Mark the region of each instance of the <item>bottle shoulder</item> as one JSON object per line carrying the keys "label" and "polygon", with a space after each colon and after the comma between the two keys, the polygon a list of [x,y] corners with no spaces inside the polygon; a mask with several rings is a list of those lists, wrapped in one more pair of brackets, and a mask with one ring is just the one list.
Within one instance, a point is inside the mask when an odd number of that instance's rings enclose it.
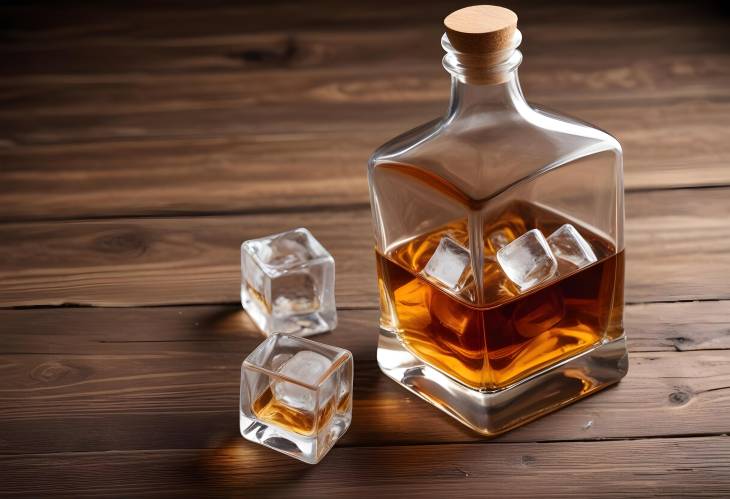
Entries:
{"label": "bottle shoulder", "polygon": [[369,162],[371,172],[382,164],[406,164],[443,178],[473,199],[482,199],[524,179],[590,155],[607,153],[607,162],[621,161],[622,151],[619,142],[607,132],[579,119],[546,109],[530,106],[523,109],[518,108],[436,119],[406,132],[385,143],[374,152]]}
{"label": "bottle shoulder", "polygon": [[412,150],[419,147],[422,143],[431,139],[437,139],[439,134],[443,131],[445,118],[437,118],[417,126],[398,135],[392,138],[378,147],[371,155],[369,161],[369,166],[376,166],[377,163],[390,160],[397,161],[397,158],[403,158]]}
{"label": "bottle shoulder", "polygon": [[500,150],[513,149],[520,156],[538,155],[534,147],[525,150],[525,143],[529,141],[540,140],[553,146],[554,152],[564,152],[586,148],[606,150],[613,150],[618,154],[622,154],[621,145],[615,137],[606,131],[581,119],[541,106],[531,106],[527,112],[495,113],[485,115],[481,121],[479,116],[469,117],[466,123],[457,123],[447,117],[437,118],[413,128],[389,140],[376,149],[370,157],[370,163],[374,164],[380,161],[401,159],[420,153],[421,149],[432,150],[436,144],[444,146],[453,141],[455,145],[465,143],[478,148],[488,155],[491,148],[494,154],[498,153],[496,146],[500,146]]}
{"label": "bottle shoulder", "polygon": [[530,109],[539,116],[538,122],[540,127],[551,131],[554,126],[557,133],[566,133],[574,135],[578,139],[582,138],[588,142],[601,144],[607,150],[613,149],[618,155],[622,155],[622,149],[618,139],[608,132],[593,124],[576,117],[566,114],[541,106],[534,106]]}

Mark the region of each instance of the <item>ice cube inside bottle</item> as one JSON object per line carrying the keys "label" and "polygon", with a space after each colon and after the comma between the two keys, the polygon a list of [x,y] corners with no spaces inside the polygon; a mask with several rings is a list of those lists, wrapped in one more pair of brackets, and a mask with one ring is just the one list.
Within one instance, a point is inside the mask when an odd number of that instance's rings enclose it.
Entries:
{"label": "ice cube inside bottle", "polygon": [[550,278],[557,272],[557,262],[543,234],[537,229],[532,229],[500,249],[497,253],[497,260],[501,268],[508,278],[516,284],[521,291],[526,291]]}
{"label": "ice cube inside bottle", "polygon": [[469,251],[449,236],[445,236],[441,239],[437,248],[423,269],[423,273],[428,277],[436,281],[450,290],[456,292],[460,291],[465,285],[470,274],[470,256]]}
{"label": "ice cube inside bottle", "polygon": [[579,269],[597,261],[597,258],[591,246],[574,226],[570,224],[564,224],[550,235],[547,239],[549,245],[558,262],[560,273],[567,272],[572,270]]}

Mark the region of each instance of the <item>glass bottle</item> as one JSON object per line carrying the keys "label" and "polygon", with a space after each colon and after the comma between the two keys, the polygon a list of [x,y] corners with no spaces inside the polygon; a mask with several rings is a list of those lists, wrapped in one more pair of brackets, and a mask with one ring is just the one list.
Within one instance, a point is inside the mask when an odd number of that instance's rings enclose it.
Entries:
{"label": "glass bottle", "polygon": [[452,80],[450,103],[446,115],[405,133],[383,145],[370,158],[368,172],[375,237],[381,311],[378,363],[389,377],[478,432],[489,436],[499,434],[579,399],[620,380],[629,368],[623,324],[624,271],[622,150],[615,138],[587,123],[531,106],[523,96],[516,71],[522,59],[516,14],[496,6],[473,6],[454,12],[444,20],[446,31],[441,42],[446,54],[442,61]]}

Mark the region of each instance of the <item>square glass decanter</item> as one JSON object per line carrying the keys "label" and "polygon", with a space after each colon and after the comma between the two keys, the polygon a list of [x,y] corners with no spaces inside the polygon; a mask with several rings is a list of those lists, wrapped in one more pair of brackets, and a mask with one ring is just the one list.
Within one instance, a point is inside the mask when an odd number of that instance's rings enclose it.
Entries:
{"label": "square glass decanter", "polygon": [[620,380],[627,372],[627,350],[622,321],[624,273],[622,149],[614,137],[586,123],[534,107],[525,100],[516,73],[522,58],[515,13],[496,6],[476,6],[458,10],[445,19],[443,64],[452,77],[451,101],[446,115],[391,140],[372,154],[368,170],[381,304],[381,329],[377,362],[386,375],[483,435],[494,436],[577,400]]}
{"label": "square glass decanter", "polygon": [[241,372],[240,405],[240,430],[243,437],[311,464],[320,461],[348,428],[351,423],[353,375],[353,357],[349,351],[295,336],[276,334],[269,337],[254,350],[243,362]]}

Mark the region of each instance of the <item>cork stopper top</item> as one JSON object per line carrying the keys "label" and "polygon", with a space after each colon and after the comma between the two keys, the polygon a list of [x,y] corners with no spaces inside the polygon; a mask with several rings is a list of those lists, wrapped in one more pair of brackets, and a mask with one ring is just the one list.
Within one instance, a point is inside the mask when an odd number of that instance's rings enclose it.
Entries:
{"label": "cork stopper top", "polygon": [[486,54],[506,49],[509,47],[517,25],[517,15],[512,11],[506,8],[492,5],[474,5],[457,10],[448,15],[444,20],[447,36],[453,48],[459,52],[467,54]]}

